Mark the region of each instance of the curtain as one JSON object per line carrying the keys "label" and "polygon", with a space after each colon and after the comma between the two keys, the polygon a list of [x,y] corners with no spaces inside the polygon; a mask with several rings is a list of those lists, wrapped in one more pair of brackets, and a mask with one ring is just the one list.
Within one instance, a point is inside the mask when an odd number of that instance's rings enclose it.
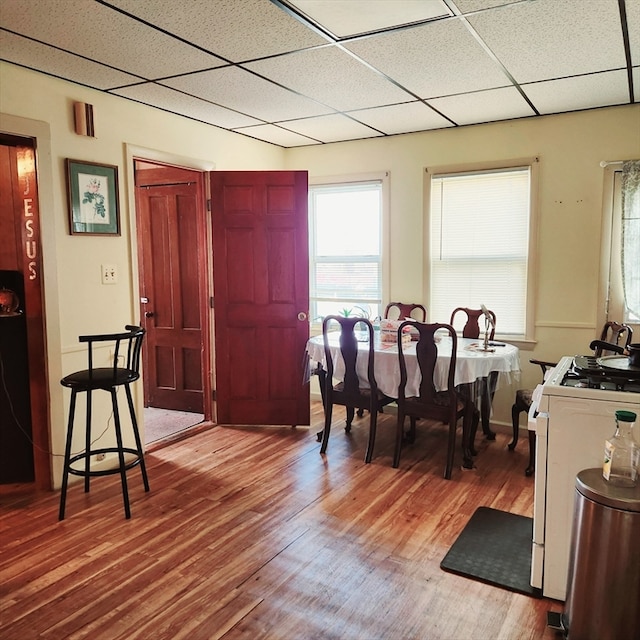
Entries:
{"label": "curtain", "polygon": [[625,303],[631,318],[640,318],[640,160],[623,162],[622,181],[622,275]]}

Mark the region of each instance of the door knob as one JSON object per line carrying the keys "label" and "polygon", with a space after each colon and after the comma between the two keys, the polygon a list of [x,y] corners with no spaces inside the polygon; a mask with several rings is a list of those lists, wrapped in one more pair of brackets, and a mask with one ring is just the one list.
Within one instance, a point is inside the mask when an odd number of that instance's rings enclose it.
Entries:
{"label": "door knob", "polygon": [[154,316],[154,312],[148,311],[145,312],[145,317],[150,318]]}
{"label": "door knob", "polygon": [[303,312],[299,312],[297,316],[297,319],[300,321],[305,321],[307,318],[307,314]]}

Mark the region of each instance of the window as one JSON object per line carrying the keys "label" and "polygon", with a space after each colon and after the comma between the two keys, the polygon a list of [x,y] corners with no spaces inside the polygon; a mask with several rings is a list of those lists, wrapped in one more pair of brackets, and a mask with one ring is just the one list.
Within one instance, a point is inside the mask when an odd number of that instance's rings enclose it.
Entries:
{"label": "window", "polygon": [[517,339],[531,338],[533,325],[530,295],[532,288],[529,259],[532,254],[532,178],[535,162],[515,166],[466,171],[438,171],[427,175],[429,195],[428,204],[430,212],[429,237],[429,318],[447,323],[453,309],[459,307],[480,308],[483,304],[497,314],[497,333]]}
{"label": "window", "polygon": [[381,314],[385,275],[383,267],[386,209],[387,176],[347,182],[338,182],[309,185],[309,204],[310,314],[313,322],[319,322],[323,316],[333,314],[351,314],[373,318]]}
{"label": "window", "polygon": [[[635,190],[635,200],[632,193],[626,196],[628,205],[623,213],[623,170],[622,163],[611,163],[605,170],[605,189],[603,219],[602,252],[598,323],[601,326],[608,320],[631,324],[635,332],[640,324],[640,234],[640,188]],[[626,288],[623,275],[626,271],[627,276]],[[623,228],[627,231],[625,248],[625,236]]]}

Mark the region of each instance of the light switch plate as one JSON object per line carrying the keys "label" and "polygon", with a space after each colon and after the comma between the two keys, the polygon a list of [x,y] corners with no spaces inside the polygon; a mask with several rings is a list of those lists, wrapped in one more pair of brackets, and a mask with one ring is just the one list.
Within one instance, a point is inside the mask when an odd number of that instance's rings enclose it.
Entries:
{"label": "light switch plate", "polygon": [[105,264],[101,266],[101,278],[102,284],[113,284],[117,283],[118,279],[117,269],[116,265],[112,264]]}

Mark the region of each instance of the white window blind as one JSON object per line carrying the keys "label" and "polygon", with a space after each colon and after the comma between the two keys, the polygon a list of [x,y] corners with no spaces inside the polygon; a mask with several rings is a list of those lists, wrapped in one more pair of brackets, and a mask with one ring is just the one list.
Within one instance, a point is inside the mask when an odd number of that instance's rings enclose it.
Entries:
{"label": "white window blind", "polygon": [[524,336],[526,332],[527,282],[530,206],[530,167],[519,167],[507,169],[431,176],[430,228],[430,291],[429,318],[435,321],[448,322],[453,309],[457,307],[479,308],[483,304],[497,314],[497,332],[502,335]]}
{"label": "white window blind", "polygon": [[326,315],[343,313],[345,309],[356,315],[368,315],[372,317],[379,315],[382,297],[382,181],[367,182],[309,186],[310,243],[310,310],[312,321]]}

